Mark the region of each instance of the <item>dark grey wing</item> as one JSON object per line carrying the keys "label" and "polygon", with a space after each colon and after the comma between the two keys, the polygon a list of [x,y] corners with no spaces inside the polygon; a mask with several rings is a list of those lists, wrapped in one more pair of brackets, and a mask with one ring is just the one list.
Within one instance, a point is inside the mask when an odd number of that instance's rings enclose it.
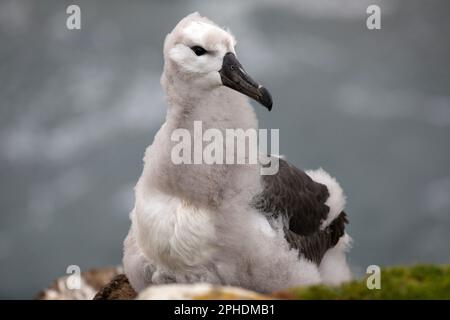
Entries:
{"label": "dark grey wing", "polygon": [[290,230],[285,230],[286,238],[292,247],[298,249],[300,254],[306,258],[314,262],[319,265],[326,251],[336,245],[339,240],[339,238],[343,236],[345,231],[345,226],[348,222],[345,212],[341,212],[337,218],[326,228],[324,230],[320,230],[307,236],[302,236]]}
{"label": "dark grey wing", "polygon": [[319,263],[327,250],[335,245],[344,232],[347,221],[346,215],[343,211],[328,227],[323,230],[320,229],[321,222],[326,219],[329,212],[329,208],[325,203],[329,196],[328,188],[325,185],[315,182],[304,172],[291,165],[283,159],[279,159],[279,170],[277,174],[262,176],[264,188],[263,192],[253,199],[253,206],[260,211],[273,216],[276,219],[280,214],[285,225],[285,232],[286,238],[292,247],[299,249],[300,253],[312,261]]}

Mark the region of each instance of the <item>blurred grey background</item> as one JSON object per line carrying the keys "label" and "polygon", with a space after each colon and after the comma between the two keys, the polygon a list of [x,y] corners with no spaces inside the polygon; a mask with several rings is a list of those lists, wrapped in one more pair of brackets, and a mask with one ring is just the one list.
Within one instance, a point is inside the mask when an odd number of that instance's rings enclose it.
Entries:
{"label": "blurred grey background", "polygon": [[[419,262],[450,263],[450,41],[449,1],[310,0],[300,1],[122,1],[0,0],[0,298],[30,298],[54,279],[64,274],[68,265],[77,264],[83,269],[121,263],[122,242],[129,227],[128,214],[133,205],[133,187],[141,172],[143,152],[164,120],[165,108],[159,77],[162,70],[162,48],[164,37],[182,17],[196,10],[231,29],[238,41],[237,51],[244,66],[273,93],[275,104],[271,114],[255,105],[262,128],[280,128],[280,152],[296,165],[305,169],[323,167],[337,177],[348,196],[349,231],[355,241],[349,260],[356,274],[362,274],[368,265],[410,264]],[[382,30],[371,31],[366,28],[366,8],[370,3],[381,6]],[[66,28],[66,7],[77,3],[81,8],[82,29],[71,31]]]}

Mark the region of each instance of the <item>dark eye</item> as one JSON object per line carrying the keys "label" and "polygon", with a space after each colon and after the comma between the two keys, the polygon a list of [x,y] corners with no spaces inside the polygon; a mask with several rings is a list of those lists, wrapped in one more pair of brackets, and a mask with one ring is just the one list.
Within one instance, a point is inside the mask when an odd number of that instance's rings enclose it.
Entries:
{"label": "dark eye", "polygon": [[191,48],[196,55],[198,56],[205,55],[203,54],[207,53],[207,49],[206,51],[203,47],[199,46],[195,46],[191,47]]}

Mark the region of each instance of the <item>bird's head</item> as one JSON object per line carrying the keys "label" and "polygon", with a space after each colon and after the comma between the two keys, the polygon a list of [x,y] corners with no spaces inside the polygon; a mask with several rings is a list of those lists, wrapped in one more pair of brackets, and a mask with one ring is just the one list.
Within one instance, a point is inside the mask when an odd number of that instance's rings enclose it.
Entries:
{"label": "bird's head", "polygon": [[164,48],[165,67],[163,81],[180,81],[185,84],[185,88],[195,88],[201,90],[211,90],[221,86],[225,86],[252,98],[270,110],[272,106],[272,99],[270,93],[261,85],[256,82],[250,77],[236,58],[235,48],[236,42],[230,32],[224,30],[208,19],[201,16],[197,13],[193,13],[182,19],[166,38]]}

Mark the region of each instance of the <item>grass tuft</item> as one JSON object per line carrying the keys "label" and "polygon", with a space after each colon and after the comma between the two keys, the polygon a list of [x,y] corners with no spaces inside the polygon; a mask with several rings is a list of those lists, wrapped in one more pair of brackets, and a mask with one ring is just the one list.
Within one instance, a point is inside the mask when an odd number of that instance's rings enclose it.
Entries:
{"label": "grass tuft", "polygon": [[366,285],[366,279],[352,281],[336,287],[322,285],[300,288],[293,288],[277,293],[276,296],[280,297],[298,299],[326,299],[343,300],[366,299],[385,299],[389,300],[394,299],[450,299],[450,265],[417,265],[413,266],[399,266],[382,269],[381,274],[381,289],[377,289],[369,290]]}

